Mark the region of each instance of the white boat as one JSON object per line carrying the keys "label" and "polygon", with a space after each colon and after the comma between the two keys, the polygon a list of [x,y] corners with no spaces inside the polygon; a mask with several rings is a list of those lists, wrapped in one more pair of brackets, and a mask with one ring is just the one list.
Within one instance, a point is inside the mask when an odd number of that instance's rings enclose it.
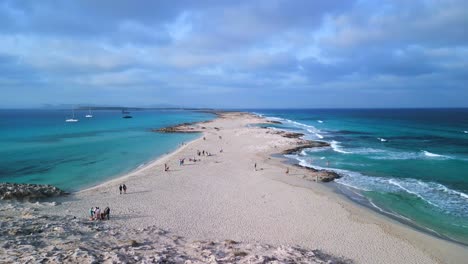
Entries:
{"label": "white boat", "polygon": [[65,122],[77,122],[80,120],[76,119],[75,120],[74,109],[72,109],[72,110],[72,118],[66,119]]}
{"label": "white boat", "polygon": [[90,109],[89,108],[89,113],[86,115],[84,116],[87,118],[92,118],[93,116],[91,113]]}

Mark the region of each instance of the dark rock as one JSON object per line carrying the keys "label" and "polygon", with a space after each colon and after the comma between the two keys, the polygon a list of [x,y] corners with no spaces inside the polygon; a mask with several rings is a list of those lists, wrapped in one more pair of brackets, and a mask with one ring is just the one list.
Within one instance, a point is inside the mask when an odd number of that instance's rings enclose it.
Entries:
{"label": "dark rock", "polygon": [[134,240],[130,240],[130,246],[133,247],[138,247],[139,245],[139,243],[138,242]]}
{"label": "dark rock", "polygon": [[294,154],[299,152],[303,150],[304,149],[310,148],[329,147],[330,145],[329,143],[320,141],[306,141],[306,143],[302,145],[298,146],[294,148],[288,149],[283,151],[283,154]]}
{"label": "dark rock", "polygon": [[305,175],[303,178],[307,180],[314,181],[317,179],[322,182],[330,182],[336,179],[338,179],[342,177],[342,176],[337,173],[333,171],[325,170],[319,170],[297,164],[295,164],[295,166],[306,169],[307,170],[311,172],[313,172],[309,175]]}
{"label": "dark rock", "polygon": [[267,123],[278,124],[283,124],[281,123],[283,122],[270,120],[266,122],[269,122]]}

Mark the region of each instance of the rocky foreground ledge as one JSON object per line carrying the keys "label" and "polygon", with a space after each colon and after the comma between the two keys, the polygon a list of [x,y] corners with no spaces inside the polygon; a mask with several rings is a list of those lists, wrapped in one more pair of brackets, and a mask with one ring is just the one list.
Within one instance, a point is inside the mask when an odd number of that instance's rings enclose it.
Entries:
{"label": "rocky foreground ledge", "polygon": [[51,185],[27,184],[5,183],[0,183],[0,200],[13,200],[11,199],[20,200],[35,200],[45,198],[60,196],[67,194],[63,190]]}
{"label": "rocky foreground ledge", "polygon": [[352,263],[351,261],[326,254],[319,250],[309,250],[296,247],[241,243],[232,240],[216,241],[190,241],[155,227],[149,227],[142,229],[119,228],[109,225],[109,221],[91,221],[70,216],[57,216],[41,215],[37,209],[25,206],[7,205],[0,208],[0,263],[188,263]]}

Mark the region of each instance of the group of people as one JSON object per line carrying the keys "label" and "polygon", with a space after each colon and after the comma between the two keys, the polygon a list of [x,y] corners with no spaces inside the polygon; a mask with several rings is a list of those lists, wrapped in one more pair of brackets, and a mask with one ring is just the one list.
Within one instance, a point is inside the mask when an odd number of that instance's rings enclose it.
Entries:
{"label": "group of people", "polygon": [[125,184],[123,184],[119,186],[120,195],[121,193],[122,195],[122,191],[125,195],[126,194],[127,188]]}
{"label": "group of people", "polygon": [[197,155],[200,156],[212,156],[212,154],[210,152],[203,150],[202,151],[198,150],[197,151]]}
{"label": "group of people", "polygon": [[90,210],[90,214],[91,220],[105,220],[105,219],[109,220],[110,218],[110,209],[111,208],[107,207],[103,210],[102,210],[98,207],[92,207]]}

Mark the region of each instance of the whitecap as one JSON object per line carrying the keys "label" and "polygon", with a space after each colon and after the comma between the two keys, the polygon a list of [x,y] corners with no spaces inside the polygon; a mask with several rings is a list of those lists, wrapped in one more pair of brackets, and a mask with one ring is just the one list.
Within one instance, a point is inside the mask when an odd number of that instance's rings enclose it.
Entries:
{"label": "whitecap", "polygon": [[330,142],[330,146],[334,151],[345,154],[349,154],[353,152],[351,152],[343,150],[340,144],[340,142],[334,140]]}
{"label": "whitecap", "polygon": [[445,158],[443,159],[451,158],[449,156],[437,154],[436,153],[432,153],[428,151],[422,150],[422,152],[426,157],[435,158]]}
{"label": "whitecap", "polygon": [[318,123],[323,123],[323,121],[321,120],[317,120]]}
{"label": "whitecap", "polygon": [[383,138],[378,138],[379,141],[383,142],[387,142],[387,140]]}
{"label": "whitecap", "polygon": [[468,217],[468,194],[460,191],[451,189],[442,184],[434,182],[430,182],[409,178],[379,177],[373,177],[357,172],[333,168],[326,168],[312,163],[312,159],[310,158],[291,155],[290,158],[295,158],[301,166],[309,167],[319,170],[327,170],[334,171],[343,177],[335,180],[336,183],[363,191],[374,191],[384,193],[404,193],[416,197],[430,206],[442,212],[462,217]]}
{"label": "whitecap", "polygon": [[465,130],[464,133],[468,134],[468,131]]}

